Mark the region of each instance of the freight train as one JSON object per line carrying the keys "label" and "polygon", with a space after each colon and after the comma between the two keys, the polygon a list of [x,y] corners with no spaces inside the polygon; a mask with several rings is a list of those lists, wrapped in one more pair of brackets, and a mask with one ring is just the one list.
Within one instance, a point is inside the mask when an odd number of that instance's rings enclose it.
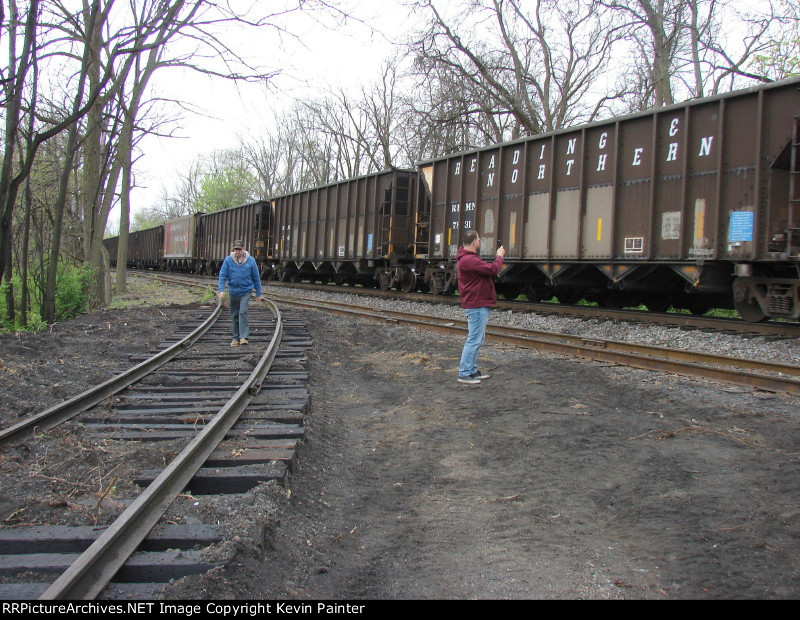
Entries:
{"label": "freight train", "polygon": [[142,237],[130,243],[128,265],[214,273],[237,237],[245,240],[265,279],[321,281],[448,294],[457,290],[455,256],[464,231],[477,229],[482,239],[482,251],[489,260],[501,244],[506,248],[506,264],[497,279],[497,290],[509,299],[524,294],[530,301],[556,297],[564,304],[586,299],[611,307],[644,304],[654,311],[676,306],[701,314],[713,307],[734,307],[746,321],[760,321],[767,317],[800,318],[800,79],[791,79],[424,161],[413,170],[389,170],[210,214],[201,214],[166,222],[163,227],[132,234]]}

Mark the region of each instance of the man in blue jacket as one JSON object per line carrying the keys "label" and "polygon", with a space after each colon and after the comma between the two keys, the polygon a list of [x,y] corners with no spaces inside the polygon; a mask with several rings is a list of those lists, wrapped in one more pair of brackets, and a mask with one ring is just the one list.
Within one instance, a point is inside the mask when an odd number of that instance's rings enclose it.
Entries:
{"label": "man in blue jacket", "polygon": [[252,290],[256,289],[256,301],[262,301],[262,290],[260,277],[255,260],[243,248],[243,242],[238,240],[233,243],[233,251],[224,261],[219,274],[218,292],[220,299],[224,301],[225,291],[225,283],[228,282],[228,290],[230,298],[230,308],[232,324],[231,330],[233,339],[230,346],[247,345],[249,336],[248,309]]}

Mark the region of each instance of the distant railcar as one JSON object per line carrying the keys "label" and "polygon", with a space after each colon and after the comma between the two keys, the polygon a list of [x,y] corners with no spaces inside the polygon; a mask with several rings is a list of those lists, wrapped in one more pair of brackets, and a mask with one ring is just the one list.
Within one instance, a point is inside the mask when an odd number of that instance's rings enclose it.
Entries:
{"label": "distant railcar", "polygon": [[511,298],[523,291],[531,301],[556,295],[563,303],[588,298],[610,306],[641,303],[658,310],[674,305],[700,313],[712,307],[734,306],[744,319],[757,322],[767,316],[799,318],[800,306],[800,80],[795,79],[684,103],[420,163],[414,237],[416,268],[434,293],[448,293],[457,287],[454,259],[464,231],[474,229],[482,236],[482,252],[488,259],[502,243],[507,250],[506,263],[497,288]]}
{"label": "distant railcar", "polygon": [[276,276],[281,280],[296,281],[306,279],[313,281],[373,285],[386,289],[392,287],[410,290],[416,286],[416,273],[414,269],[412,236],[414,228],[412,201],[417,173],[409,170],[390,170],[275,198],[272,240]]}
{"label": "distant railcar", "polygon": [[167,220],[164,225],[163,255],[167,270],[172,271],[217,274],[225,258],[231,251],[234,241],[240,240],[245,244],[245,248],[256,260],[262,275],[266,275],[270,265],[268,261],[270,242],[272,204],[268,201],[259,201],[208,213],[200,213]]}
{"label": "distant railcar", "polygon": [[[128,240],[127,260],[126,264],[128,268],[147,269],[158,269],[163,268],[163,251],[164,225],[157,226],[129,233]],[[104,240],[104,244],[109,253],[111,265],[116,268],[119,241],[119,237],[113,237]]]}
{"label": "distant railcar", "polygon": [[165,221],[164,226],[163,255],[167,271],[188,272],[195,272],[198,260],[195,240],[199,224],[200,214],[193,214]]}
{"label": "distant railcar", "polygon": [[108,252],[110,264],[112,268],[117,266],[118,247],[119,243],[119,237],[110,237],[103,240],[103,244],[107,252]]}
{"label": "distant railcar", "polygon": [[197,245],[197,271],[209,274],[217,274],[225,258],[231,253],[234,241],[241,240],[246,250],[254,257],[263,277],[271,277],[270,262],[272,204],[268,201],[257,202],[204,214],[199,218],[199,229],[196,235]]}

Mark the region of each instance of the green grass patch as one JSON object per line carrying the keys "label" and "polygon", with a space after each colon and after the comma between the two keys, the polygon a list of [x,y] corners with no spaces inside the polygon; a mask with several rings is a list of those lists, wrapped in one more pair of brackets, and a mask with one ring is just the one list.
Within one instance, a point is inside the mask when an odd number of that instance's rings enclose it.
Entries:
{"label": "green grass patch", "polygon": [[215,296],[209,287],[203,290],[169,283],[162,283],[148,279],[136,278],[134,274],[129,273],[127,280],[127,291],[121,295],[114,295],[112,300],[108,307],[112,309],[125,309],[138,307],[170,305],[175,304],[182,305],[210,300]]}

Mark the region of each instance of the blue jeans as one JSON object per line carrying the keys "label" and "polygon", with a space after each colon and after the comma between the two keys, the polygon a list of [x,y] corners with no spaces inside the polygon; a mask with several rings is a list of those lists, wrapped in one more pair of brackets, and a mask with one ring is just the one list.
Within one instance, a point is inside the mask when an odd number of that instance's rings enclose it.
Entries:
{"label": "blue jeans", "polygon": [[232,337],[237,340],[249,338],[248,308],[251,297],[249,290],[245,295],[239,296],[229,295],[230,303],[230,309],[232,324],[231,329]]}
{"label": "blue jeans", "polygon": [[478,371],[477,364],[478,355],[481,347],[485,341],[485,331],[490,311],[489,307],[482,308],[465,309],[468,325],[468,336],[463,350],[459,368],[459,377],[465,377],[474,374]]}

